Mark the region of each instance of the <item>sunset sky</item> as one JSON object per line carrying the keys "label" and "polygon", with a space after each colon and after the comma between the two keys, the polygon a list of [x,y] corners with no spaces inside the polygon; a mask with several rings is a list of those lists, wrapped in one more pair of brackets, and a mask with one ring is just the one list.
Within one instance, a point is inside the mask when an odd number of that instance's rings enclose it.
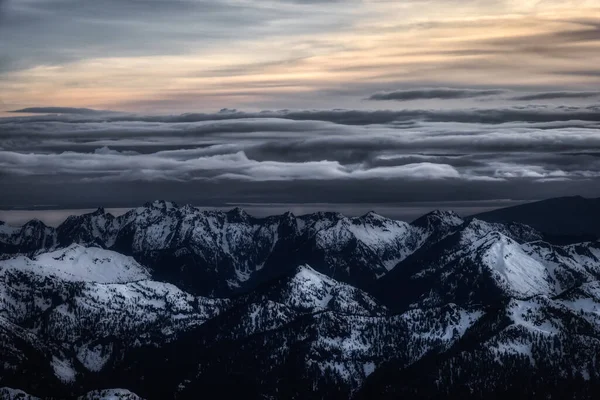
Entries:
{"label": "sunset sky", "polygon": [[373,92],[424,86],[498,88],[529,91],[548,90],[587,90],[600,84],[600,3],[596,0],[421,0],[403,1],[357,0],[0,0],[0,112],[36,106],[84,107],[155,113],[241,108],[256,110],[267,108],[378,107],[363,100]]}
{"label": "sunset sky", "polygon": [[210,205],[237,203],[336,203],[457,202],[521,200],[567,195],[600,196],[600,2],[596,0],[416,0],[410,1],[336,0],[0,0],[0,192],[0,208],[52,205],[57,207],[128,206],[159,198]]}

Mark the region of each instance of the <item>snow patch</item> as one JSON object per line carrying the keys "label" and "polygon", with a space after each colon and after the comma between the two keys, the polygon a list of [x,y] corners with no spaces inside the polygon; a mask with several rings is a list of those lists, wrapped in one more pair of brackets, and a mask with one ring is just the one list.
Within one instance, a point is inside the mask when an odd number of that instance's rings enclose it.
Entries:
{"label": "snow patch", "polygon": [[79,349],[77,354],[77,358],[88,370],[93,372],[97,372],[101,371],[108,361],[112,353],[112,344],[105,347],[99,344],[93,347],[83,346]]}
{"label": "snow patch", "polygon": [[52,357],[51,365],[53,369],[55,374],[62,382],[67,383],[71,383],[75,382],[77,374],[72,365],[69,361],[59,359],[55,356]]}
{"label": "snow patch", "polygon": [[105,389],[103,390],[97,390],[89,392],[85,395],[78,398],[78,400],[143,400],[142,398],[126,389]]}
{"label": "snow patch", "polygon": [[7,387],[2,387],[0,390],[0,399],[5,400],[41,400],[37,397],[32,396],[21,390]]}
{"label": "snow patch", "polygon": [[366,377],[367,377],[372,374],[375,370],[376,367],[374,363],[373,362],[369,362],[364,364],[363,365],[363,369],[365,376]]}
{"label": "snow patch", "polygon": [[497,280],[514,295],[521,297],[527,297],[539,294],[551,294],[553,291],[553,287],[549,282],[548,272],[546,268],[543,264],[527,255],[516,242],[500,233],[496,232],[492,232],[473,244],[475,248],[480,247],[487,248],[484,252],[481,257],[482,262],[489,268]]}

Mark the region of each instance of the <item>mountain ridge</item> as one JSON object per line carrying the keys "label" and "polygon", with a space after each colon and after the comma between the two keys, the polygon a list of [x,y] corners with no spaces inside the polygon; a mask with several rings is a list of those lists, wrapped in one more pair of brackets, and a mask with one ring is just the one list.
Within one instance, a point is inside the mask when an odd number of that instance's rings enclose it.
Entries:
{"label": "mountain ridge", "polygon": [[[97,398],[102,390],[131,399],[194,399],[208,391],[220,393],[223,398],[409,398],[488,398],[497,392],[514,398],[513,382],[517,382],[528,397],[547,396],[550,390],[563,394],[571,385],[577,385],[576,399],[600,389],[600,369],[594,357],[600,350],[600,241],[564,245],[548,242],[544,233],[519,223],[493,223],[474,218],[463,219],[451,212],[434,211],[410,223],[390,220],[372,212],[351,219],[338,213],[316,213],[297,217],[290,213],[257,219],[241,210],[206,211],[157,200],[115,218],[101,209],[68,219],[55,229],[35,220],[18,229],[0,224],[0,357],[5,361],[0,370],[0,387],[17,388],[40,398]],[[495,375],[482,376],[481,370],[493,370]],[[7,397],[20,394],[6,388]]]}

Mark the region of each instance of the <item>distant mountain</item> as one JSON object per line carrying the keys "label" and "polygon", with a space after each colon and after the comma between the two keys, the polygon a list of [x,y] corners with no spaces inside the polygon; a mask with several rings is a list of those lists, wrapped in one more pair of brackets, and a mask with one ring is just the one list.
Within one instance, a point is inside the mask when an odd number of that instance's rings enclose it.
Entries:
{"label": "distant mountain", "polygon": [[563,244],[548,241],[548,235],[520,222],[487,222],[477,218],[464,219],[450,211],[434,211],[409,224],[370,213],[351,219],[335,212],[295,216],[290,213],[257,219],[236,208],[228,212],[205,211],[158,200],[116,218],[102,210],[70,218],[55,229],[33,220],[21,227],[0,226],[0,399],[198,399],[217,392],[222,399],[477,399],[550,398],[595,399],[600,387],[600,241]]}
{"label": "distant mountain", "polygon": [[593,239],[600,237],[600,198],[590,199],[579,196],[554,198],[500,209],[474,215],[475,218],[490,222],[517,222],[528,225],[543,233],[550,235],[549,239],[560,241],[574,242]]}
{"label": "distant mountain", "polygon": [[296,216],[290,213],[264,218],[254,218],[238,208],[228,212],[216,211],[202,211],[190,206],[179,206],[172,202],[156,201],[134,209],[116,218],[102,209],[88,214],[70,217],[56,228],[47,227],[39,220],[31,221],[19,228],[0,224],[0,254],[34,254],[70,245],[74,243],[101,247],[131,256],[151,270],[153,279],[170,282],[199,295],[229,296],[233,293],[246,291],[283,273],[285,268],[306,264],[336,279],[365,288],[386,273],[421,245],[433,229],[388,219],[371,212],[360,217],[350,218],[337,213],[327,212]]}

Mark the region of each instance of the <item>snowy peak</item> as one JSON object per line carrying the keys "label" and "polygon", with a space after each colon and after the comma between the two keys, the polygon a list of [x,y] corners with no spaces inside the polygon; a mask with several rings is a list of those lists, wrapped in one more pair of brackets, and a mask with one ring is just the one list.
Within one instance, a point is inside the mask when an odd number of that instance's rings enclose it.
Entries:
{"label": "snowy peak", "polygon": [[443,228],[445,229],[457,227],[463,224],[464,220],[457,214],[455,212],[451,211],[434,210],[412,222],[412,225],[421,227],[429,230],[433,230]]}
{"label": "snowy peak", "polygon": [[385,308],[379,305],[376,300],[364,292],[349,285],[337,281],[316,271],[308,265],[302,265],[297,268],[279,284],[269,290],[269,299],[283,304],[295,310],[306,313],[311,313],[328,310],[363,315],[381,315],[386,313]]}
{"label": "snowy peak", "polygon": [[226,213],[229,220],[235,221],[238,222],[242,222],[247,221],[250,217],[248,213],[240,207],[236,207]]}
{"label": "snowy peak", "polygon": [[77,244],[73,244],[66,248],[47,253],[40,254],[32,258],[21,256],[11,259],[0,261],[0,274],[10,271],[19,272],[29,272],[43,276],[51,276],[68,281],[96,282],[101,283],[126,283],[150,278],[150,272],[130,257],[111,251],[99,248],[85,247]]}
{"label": "snowy peak", "polygon": [[326,252],[326,260],[331,264],[337,264],[337,271],[341,271],[340,266],[348,263],[347,272],[352,268],[352,264],[362,266],[377,278],[381,277],[418,248],[424,241],[424,231],[405,222],[391,220],[375,214],[353,218],[342,217],[334,219],[316,219],[315,223],[306,230],[314,239],[316,248]]}
{"label": "snowy peak", "polygon": [[498,232],[520,243],[543,240],[543,235],[527,225],[516,223],[511,223],[503,224],[486,222],[475,218],[469,220],[461,230],[461,243],[469,243],[477,240],[492,232]]}
{"label": "snowy peak", "polygon": [[104,215],[106,213],[104,208],[102,207],[98,207],[95,211],[90,214],[96,216],[100,215]]}
{"label": "snowy peak", "polygon": [[40,250],[50,248],[56,245],[56,234],[54,229],[45,225],[41,220],[34,219],[19,227],[13,227],[6,225],[0,225],[0,253],[33,253]]}
{"label": "snowy peak", "polygon": [[337,284],[337,282],[324,274],[318,272],[308,265],[304,264],[306,265],[301,265],[295,268],[292,277],[291,281],[298,280],[307,280],[313,282],[317,282],[320,284],[326,282],[331,285]]}
{"label": "snowy peak", "polygon": [[357,218],[360,220],[365,222],[364,223],[378,224],[387,220],[389,220],[373,211],[370,211],[365,214]]}
{"label": "snowy peak", "polygon": [[114,242],[119,226],[116,218],[111,214],[105,212],[103,208],[99,208],[91,213],[75,216],[70,216],[56,229],[57,241],[59,245],[68,245],[74,242],[84,244],[94,244],[105,247],[110,247]]}
{"label": "snowy peak", "polygon": [[600,278],[600,259],[593,243],[584,243],[568,246],[557,246],[541,241],[543,236],[529,226],[516,223],[503,224],[486,222],[473,218],[441,235],[444,229],[435,230],[428,236],[423,246],[378,283],[379,292],[387,305],[401,309],[405,307],[438,306],[447,302],[452,302],[464,306],[474,304],[492,305],[503,299],[510,298],[524,299],[538,295],[553,296],[584,282]]}
{"label": "snowy peak", "polygon": [[48,227],[40,220],[36,218],[35,218],[23,224],[23,228],[28,229],[33,231],[46,229]]}
{"label": "snowy peak", "polygon": [[517,242],[498,232],[492,232],[473,244],[475,258],[475,262],[480,263],[488,268],[497,284],[512,297],[523,298],[541,294],[551,295],[553,291],[553,286],[550,282],[550,278],[547,268],[541,263],[528,255]]}

